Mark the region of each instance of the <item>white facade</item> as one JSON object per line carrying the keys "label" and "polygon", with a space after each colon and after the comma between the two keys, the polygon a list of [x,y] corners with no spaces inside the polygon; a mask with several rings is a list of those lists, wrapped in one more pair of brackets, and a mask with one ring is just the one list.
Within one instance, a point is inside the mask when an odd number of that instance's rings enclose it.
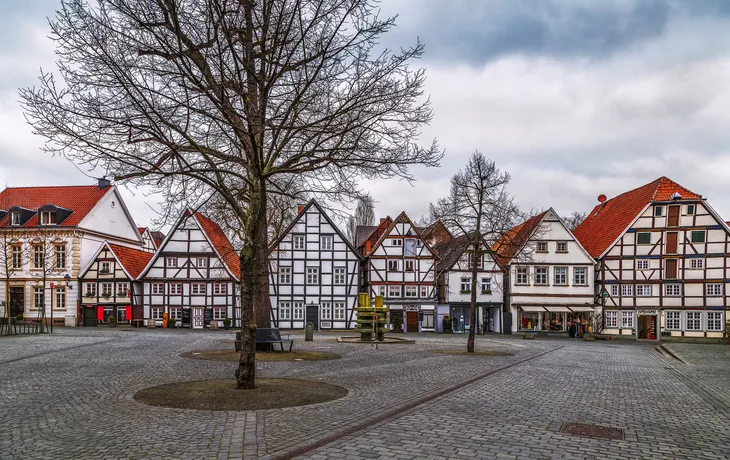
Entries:
{"label": "white facade", "polygon": [[273,326],[281,328],[303,329],[309,321],[318,329],[342,329],[355,327],[355,311],[360,283],[361,257],[339,230],[316,201],[312,200],[302,208],[294,221],[280,239],[272,244],[269,255],[270,297]]}

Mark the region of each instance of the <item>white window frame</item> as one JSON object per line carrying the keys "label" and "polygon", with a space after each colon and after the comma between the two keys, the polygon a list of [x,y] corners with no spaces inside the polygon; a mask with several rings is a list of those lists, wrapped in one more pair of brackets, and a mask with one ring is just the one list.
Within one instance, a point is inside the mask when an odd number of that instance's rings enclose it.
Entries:
{"label": "white window frame", "polygon": [[706,291],[706,295],[714,297],[723,295],[723,290],[724,284],[722,283],[709,283],[705,285]]}
{"label": "white window frame", "polygon": [[418,292],[417,286],[410,285],[406,285],[405,288],[405,297],[410,298],[417,298]]}
{"label": "white window frame", "polygon": [[66,309],[66,287],[57,287],[54,290],[55,300],[54,309]]}
{"label": "white window frame", "polygon": [[35,309],[40,309],[44,308],[44,288],[42,287],[34,287],[33,290],[33,305]]}
{"label": "white window frame", "polygon": [[568,267],[554,267],[554,285],[559,286],[567,286],[567,281]]}
{"label": "white window frame", "polygon": [[11,226],[20,226],[21,224],[21,213],[16,211],[11,213]]}
{"label": "white window frame", "polygon": [[18,245],[13,245],[11,248],[11,269],[22,269],[23,264],[23,260],[22,253],[23,255],[23,250],[22,246]]}
{"label": "white window frame", "polygon": [[492,290],[492,278],[490,277],[482,277],[481,280],[481,293],[484,294],[490,294]]}
{"label": "white window frame", "polygon": [[200,295],[202,295],[206,293],[206,284],[204,283],[192,283],[191,288],[191,294]]}
{"label": "white window frame", "polygon": [[386,286],[384,285],[379,285],[378,288],[378,294],[376,294],[385,298],[386,296]]}
{"label": "white window frame", "polygon": [[401,238],[395,238],[391,239],[391,246],[395,246],[402,247],[403,245],[403,239]]}
{"label": "white window frame", "polygon": [[[534,280],[534,285],[547,286],[549,283],[549,271],[548,267],[542,266],[533,267],[535,271]],[[543,277],[544,275],[544,279],[542,279]]]}
{"label": "white window frame", "polygon": [[681,311],[665,311],[665,329],[677,331],[681,330],[682,320]]}
{"label": "white window frame", "polygon": [[66,244],[59,244],[54,246],[55,264],[55,268],[61,270],[66,268],[67,257],[66,256]]}
{"label": "white window frame", "polygon": [[654,209],[654,216],[657,217],[663,217],[664,215],[664,206],[655,206]]}
{"label": "white window frame", "polygon": [[169,310],[168,314],[168,318],[173,318],[177,320],[181,320],[182,318],[182,307],[170,307]]}
{"label": "white window frame", "polygon": [[333,270],[333,281],[334,285],[345,285],[346,283],[346,268],[344,267],[334,267]]}
{"label": "white window frame", "polygon": [[99,263],[99,273],[102,274],[107,274],[111,273],[111,262],[107,261],[103,261]]}
{"label": "white window frame", "polygon": [[306,284],[309,285],[319,285],[320,281],[318,280],[320,279],[319,274],[319,268],[317,267],[307,267],[306,270]]}
{"label": "white window frame", "polygon": [[725,324],[723,311],[707,311],[707,332],[720,332],[724,331]]}
{"label": "white window frame", "polygon": [[621,284],[621,297],[632,297],[633,295],[633,285],[631,284]]}
{"label": "white window frame", "polygon": [[685,311],[685,330],[695,332],[703,330],[702,325],[702,312],[696,311]]}
{"label": "white window frame", "polygon": [[471,291],[471,277],[461,277],[460,280],[460,292],[463,293],[470,293]]}
{"label": "white window frame", "polygon": [[682,295],[682,285],[678,283],[673,283],[669,284],[664,284],[665,290],[665,296],[670,297],[678,297]]}
{"label": "white window frame", "polygon": [[401,298],[401,286],[399,285],[391,285],[389,286],[388,287],[388,297],[391,298]]}
{"label": "white window frame", "polygon": [[164,316],[164,307],[151,307],[151,319],[154,320],[162,320]]}
{"label": "white window frame", "polygon": [[[57,213],[53,211],[42,211],[40,214],[40,225],[57,225]],[[53,219],[50,218],[53,216]]]}
{"label": "white window frame", "polygon": [[[686,215],[695,215],[696,213],[697,208],[695,204],[687,204],[686,207],[685,212],[686,210]],[[690,212],[690,207],[692,208],[692,212]]]}
{"label": "white window frame", "polygon": [[116,286],[117,297],[129,297],[130,287],[128,282],[118,282],[117,281]]}
{"label": "white window frame", "polygon": [[227,294],[226,283],[214,283],[213,286],[213,294],[220,295]]}
{"label": "white window frame", "polygon": [[690,260],[689,269],[703,269],[704,267],[704,259],[702,258],[691,258]]}
{"label": "white window frame", "polygon": [[647,259],[638,259],[636,262],[636,266],[637,270],[648,270],[650,266],[650,261]]}
{"label": "white window frame", "polygon": [[[520,285],[522,286],[529,285],[529,267],[525,266],[517,266],[515,273],[515,285]],[[522,277],[525,279],[522,281]]]}
{"label": "white window frame", "polygon": [[323,250],[332,250],[333,246],[333,237],[330,235],[324,235],[320,236],[320,249]]}
{"label": "white window frame", "polygon": [[398,259],[389,259],[391,260],[387,260],[387,271],[390,272],[400,272],[400,260]]}
{"label": "white window frame", "polygon": [[36,270],[40,270],[44,268],[44,264],[45,258],[44,249],[42,245],[33,245],[33,268]]}
{"label": "white window frame", "polygon": [[573,267],[573,280],[574,286],[588,286],[588,269],[585,267]]}
{"label": "white window frame", "polygon": [[182,283],[171,283],[167,286],[169,286],[169,294],[172,295],[181,295],[183,294],[183,290]]}
{"label": "white window frame", "polygon": [[415,270],[415,265],[414,260],[405,260],[405,271],[410,272],[416,271]]}
{"label": "white window frame", "polygon": [[538,241],[536,244],[536,252],[541,253],[547,253],[548,251],[548,243],[545,241]]}
{"label": "white window frame", "polygon": [[278,308],[279,320],[291,320],[291,302],[284,302],[280,301],[279,304]]}
{"label": "white window frame", "polygon": [[333,318],[335,321],[340,320],[345,320],[346,318],[346,306],[345,302],[334,302],[333,314]]}
{"label": "white window frame", "polygon": [[332,320],[332,303],[330,302],[322,302],[321,307],[320,305],[321,315],[321,320],[325,320],[328,321]]}
{"label": "white window frame", "polygon": [[420,286],[420,298],[428,298],[428,286]]}
{"label": "white window frame", "polygon": [[225,320],[227,317],[227,311],[226,307],[224,307],[216,306],[212,308],[212,319],[215,320]]}
{"label": "white window frame", "polygon": [[617,328],[618,326],[618,311],[614,310],[607,310],[605,313],[605,327],[608,328]]}
{"label": "white window frame", "polygon": [[168,268],[177,268],[178,266],[178,258],[176,257],[165,257],[165,266]]}
{"label": "white window frame", "polygon": [[86,282],[84,283],[83,284],[83,288],[84,292],[83,297],[96,297],[97,290],[97,286],[96,282]]}
{"label": "white window frame", "polygon": [[634,311],[622,311],[621,313],[622,328],[627,329],[634,328]]}
{"label": "white window frame", "polygon": [[113,283],[109,282],[103,282],[105,283],[100,283],[101,285],[101,297],[106,298],[111,298],[113,294]]}
{"label": "white window frame", "polygon": [[[567,241],[558,241],[556,244],[556,252],[561,253],[568,253],[568,245]],[[562,250],[561,248],[561,244],[563,248]]]}
{"label": "white window frame", "polygon": [[280,285],[288,285],[292,283],[292,276],[291,278],[292,267],[288,266],[279,267],[278,279]]}
{"label": "white window frame", "polygon": [[636,296],[639,297],[644,297],[651,296],[652,294],[651,284],[637,284],[636,287]]}
{"label": "white window frame", "polygon": [[297,321],[302,321],[304,320],[304,316],[305,304],[303,301],[296,301],[298,302],[293,302],[292,309],[292,320]]}
{"label": "white window frame", "polygon": [[306,240],[305,235],[293,235],[292,240],[292,246],[293,250],[305,250],[306,246]]}
{"label": "white window frame", "polygon": [[151,283],[151,294],[154,295],[164,295],[164,283]]}
{"label": "white window frame", "polygon": [[206,257],[197,257],[196,260],[196,264],[197,268],[207,268],[208,266],[208,258]]}

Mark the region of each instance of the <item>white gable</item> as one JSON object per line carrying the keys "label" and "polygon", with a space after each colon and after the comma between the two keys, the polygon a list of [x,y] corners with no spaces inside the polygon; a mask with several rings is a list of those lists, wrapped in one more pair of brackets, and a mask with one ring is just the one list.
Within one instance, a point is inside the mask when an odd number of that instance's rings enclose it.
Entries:
{"label": "white gable", "polygon": [[128,240],[137,241],[142,245],[143,242],[139,234],[135,223],[129,214],[123,201],[116,187],[112,187],[99,201],[83,220],[79,223],[79,227],[114,237]]}

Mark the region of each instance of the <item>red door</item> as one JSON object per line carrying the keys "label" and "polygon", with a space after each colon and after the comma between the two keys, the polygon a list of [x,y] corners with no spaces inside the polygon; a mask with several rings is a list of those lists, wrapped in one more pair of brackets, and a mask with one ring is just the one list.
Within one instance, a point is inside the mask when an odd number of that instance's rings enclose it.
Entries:
{"label": "red door", "polygon": [[666,249],[666,254],[676,254],[678,251],[678,232],[667,232]]}
{"label": "red door", "polygon": [[675,227],[679,226],[680,206],[668,206],[668,218],[667,225],[671,227]]}
{"label": "red door", "polygon": [[418,312],[414,311],[407,311],[406,314],[406,324],[407,332],[419,332],[418,323]]}
{"label": "red door", "polygon": [[677,260],[675,259],[668,259],[665,261],[666,267],[666,273],[665,278],[668,279],[676,279],[678,270],[677,269],[678,265],[677,264]]}

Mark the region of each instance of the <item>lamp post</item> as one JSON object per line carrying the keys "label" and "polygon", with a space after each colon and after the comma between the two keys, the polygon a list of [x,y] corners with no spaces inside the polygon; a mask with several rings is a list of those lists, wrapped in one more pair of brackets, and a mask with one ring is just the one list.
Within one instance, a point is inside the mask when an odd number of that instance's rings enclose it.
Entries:
{"label": "lamp post", "polygon": [[[51,324],[50,325],[50,331],[52,334],[53,330],[53,314],[54,310],[53,305],[53,301],[55,296],[54,293],[55,286],[54,282],[51,282],[50,285],[51,294],[50,305],[51,310],[50,313]],[[44,306],[45,308],[45,303]]]}

